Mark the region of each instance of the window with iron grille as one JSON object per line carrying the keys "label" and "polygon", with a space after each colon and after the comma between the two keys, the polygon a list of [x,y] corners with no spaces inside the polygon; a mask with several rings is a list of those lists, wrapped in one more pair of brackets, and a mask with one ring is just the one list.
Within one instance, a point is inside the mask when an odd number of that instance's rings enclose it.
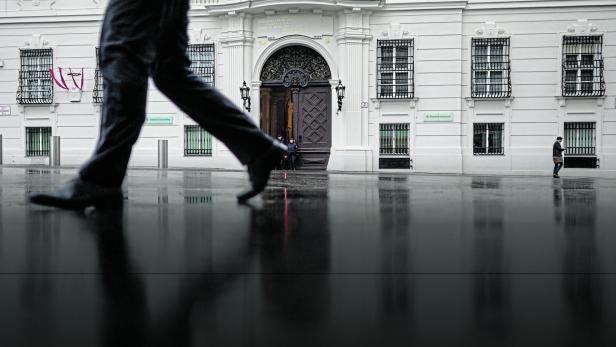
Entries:
{"label": "window with iron grille", "polygon": [[510,38],[473,38],[471,44],[471,62],[472,75],[471,84],[471,96],[475,98],[488,98],[511,97],[510,62]]}
{"label": "window with iron grille", "polygon": [[95,81],[95,85],[93,91],[93,103],[102,103],[103,101],[104,86],[104,82],[102,74],[100,70],[100,55],[99,57],[100,51],[98,46],[95,51],[96,57]]}
{"label": "window with iron grille", "polygon": [[473,144],[473,155],[500,155],[504,154],[504,123],[476,123],[472,125],[474,129]]}
{"label": "window with iron grille", "polygon": [[201,77],[211,86],[215,86],[215,69],[214,46],[213,44],[193,44],[188,46],[187,54],[191,62],[190,69],[196,74]]}
{"label": "window with iron grille", "polygon": [[380,156],[409,156],[409,123],[389,123],[387,124],[380,124]]}
{"label": "window with iron grille", "polygon": [[49,104],[53,103],[53,91],[52,78],[49,70],[52,69],[53,59],[53,53],[52,49],[20,49],[20,56],[19,85],[17,93],[17,102],[20,104]]}
{"label": "window with iron grille", "polygon": [[204,130],[198,125],[187,125],[184,129],[184,144],[185,156],[212,156],[212,136]]}
{"label": "window with iron grille", "polygon": [[596,147],[596,122],[566,122],[564,125],[564,138],[565,156],[594,156]]}
{"label": "window with iron grille", "polygon": [[604,65],[602,53],[602,45],[603,37],[599,35],[593,36],[563,36],[562,79],[562,96],[603,96],[605,93],[605,85],[603,73],[603,69]]}
{"label": "window with iron grille", "polygon": [[377,40],[377,97],[383,99],[400,99],[413,98],[414,94],[414,40]]}
{"label": "window with iron grille", "polygon": [[51,127],[26,127],[26,157],[42,157],[49,156],[50,142],[50,138],[52,134]]}

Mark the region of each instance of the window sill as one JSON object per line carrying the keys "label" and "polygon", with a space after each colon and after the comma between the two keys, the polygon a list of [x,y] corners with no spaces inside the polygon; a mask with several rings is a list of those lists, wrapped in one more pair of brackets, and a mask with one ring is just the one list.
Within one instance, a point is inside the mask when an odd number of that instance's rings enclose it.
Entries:
{"label": "window sill", "polygon": [[555,96],[555,98],[558,102],[560,107],[564,107],[567,105],[567,101],[572,100],[596,100],[597,107],[603,107],[604,103],[608,96],[604,95],[602,96]]}
{"label": "window sill", "polygon": [[397,99],[389,98],[385,99],[377,98],[370,98],[370,100],[374,106],[375,109],[379,109],[381,103],[395,103],[408,102],[410,106],[411,110],[415,108],[417,104],[418,98],[414,97],[410,98],[401,98]]}
{"label": "window sill", "polygon": [[510,108],[514,99],[513,95],[508,97],[466,97],[465,100],[467,101],[469,109],[470,108],[474,108],[475,106],[475,102],[478,101],[504,101],[505,105],[505,107]]}

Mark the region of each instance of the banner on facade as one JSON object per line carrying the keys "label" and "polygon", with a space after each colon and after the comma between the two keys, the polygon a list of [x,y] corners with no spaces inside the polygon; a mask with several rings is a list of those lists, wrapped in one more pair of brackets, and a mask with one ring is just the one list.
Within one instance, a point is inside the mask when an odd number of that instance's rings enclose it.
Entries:
{"label": "banner on facade", "polygon": [[453,122],[454,114],[453,112],[428,112],[424,113],[424,122]]}
{"label": "banner on facade", "polygon": [[170,115],[147,115],[146,118],[145,124],[148,125],[173,125],[174,121],[174,117]]}

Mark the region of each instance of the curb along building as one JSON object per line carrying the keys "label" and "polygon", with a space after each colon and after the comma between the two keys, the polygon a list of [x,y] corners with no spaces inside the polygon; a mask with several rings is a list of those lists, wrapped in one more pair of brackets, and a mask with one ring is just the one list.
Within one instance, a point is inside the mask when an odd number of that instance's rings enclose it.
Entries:
{"label": "curb along building", "polygon": [[[546,172],[551,170],[551,147],[557,135],[565,137],[565,167],[581,167],[609,171],[616,169],[616,2],[604,0],[516,0],[512,1],[478,0],[449,1],[387,0],[312,0],[308,1],[248,0],[192,0],[189,53],[193,70],[248,111],[256,123],[273,136],[294,137],[298,143],[303,168],[351,171],[440,172],[450,173],[511,172]],[[97,44],[105,1],[91,0],[0,0],[0,128],[4,164],[41,164],[48,163],[50,136],[60,136],[62,165],[79,165],[92,153],[98,132],[103,83],[97,68]],[[169,140],[169,167],[240,168],[231,153],[163,97],[152,84],[148,99],[146,123],[131,158],[132,166],[156,166],[158,139]],[[239,92],[245,81],[245,97]]]}

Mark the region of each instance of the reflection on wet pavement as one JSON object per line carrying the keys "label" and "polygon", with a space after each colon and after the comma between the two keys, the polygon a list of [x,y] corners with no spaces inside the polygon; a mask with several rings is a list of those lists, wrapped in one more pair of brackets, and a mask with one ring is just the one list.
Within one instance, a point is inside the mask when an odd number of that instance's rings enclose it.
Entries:
{"label": "reflection on wet pavement", "polygon": [[24,202],[27,192],[53,189],[73,175],[71,170],[0,168],[0,346],[326,346],[330,345],[399,346],[616,346],[616,333],[610,323],[616,321],[616,213],[616,180],[571,178],[506,177],[372,174],[276,173],[270,188],[250,206],[237,206],[234,195],[245,187],[247,177],[241,172],[132,170],[126,180],[124,205],[114,209],[92,210],[80,213],[31,206]]}

